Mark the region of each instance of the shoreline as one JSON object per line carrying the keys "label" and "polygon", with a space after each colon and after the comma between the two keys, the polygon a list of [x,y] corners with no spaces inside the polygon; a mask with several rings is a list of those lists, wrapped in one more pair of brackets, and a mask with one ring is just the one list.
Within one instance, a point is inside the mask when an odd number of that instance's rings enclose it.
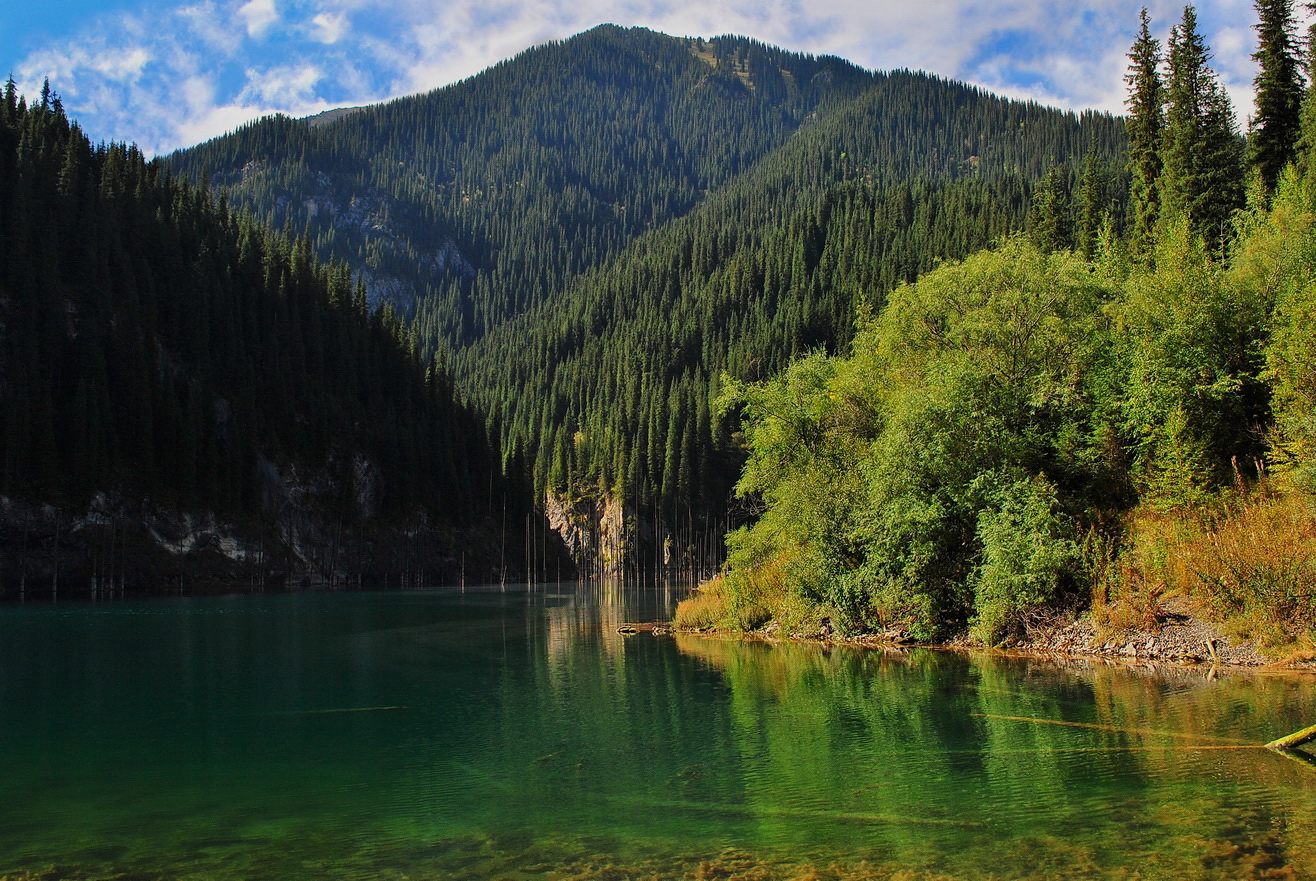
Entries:
{"label": "shoreline", "polygon": [[780,643],[794,642],[884,650],[919,648],[959,651],[987,651],[1013,657],[1027,657],[1051,660],[1093,660],[1132,668],[1164,666],[1202,670],[1209,675],[1216,670],[1287,673],[1316,673],[1316,656],[1297,656],[1276,660],[1266,656],[1254,642],[1231,637],[1215,625],[1195,615],[1186,599],[1174,597],[1165,602],[1155,624],[1117,634],[1102,632],[1086,613],[1075,617],[1050,619],[1028,627],[1024,638],[1007,640],[1002,646],[988,646],[970,642],[963,636],[944,642],[923,642],[910,639],[904,631],[896,630],[843,637],[826,634],[780,636],[773,628],[742,633],[716,629],[682,629],[668,626],[675,633]]}

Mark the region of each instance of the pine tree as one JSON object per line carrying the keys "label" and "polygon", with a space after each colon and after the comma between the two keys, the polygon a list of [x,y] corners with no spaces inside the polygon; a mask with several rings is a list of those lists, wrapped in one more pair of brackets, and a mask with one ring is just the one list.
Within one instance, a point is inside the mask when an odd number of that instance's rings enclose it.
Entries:
{"label": "pine tree", "polygon": [[1132,177],[1131,188],[1132,216],[1129,240],[1134,254],[1144,254],[1149,250],[1160,213],[1159,178],[1162,170],[1161,151],[1164,124],[1164,90],[1159,69],[1161,61],[1160,43],[1150,35],[1148,10],[1144,6],[1140,14],[1141,25],[1138,37],[1129,52],[1130,66],[1125,80],[1129,88],[1129,96],[1126,102],[1129,112],[1125,122],[1129,141],[1129,170]]}
{"label": "pine tree", "polygon": [[1073,250],[1075,243],[1075,224],[1071,174],[1067,167],[1059,166],[1050,170],[1035,189],[1029,220],[1029,230],[1030,236],[1039,249],[1047,253],[1063,250]]}
{"label": "pine tree", "polygon": [[1186,5],[1181,23],[1172,29],[1169,44],[1169,74],[1166,91],[1168,100],[1162,155],[1163,168],[1160,180],[1162,217],[1185,218],[1192,233],[1202,238],[1213,252],[1223,246],[1229,217],[1243,202],[1243,157],[1229,100],[1209,64],[1210,52],[1198,31],[1195,8]]}
{"label": "pine tree", "polygon": [[1085,158],[1076,210],[1075,246],[1089,259],[1096,253],[1101,230],[1110,214],[1107,196],[1108,172],[1097,153],[1094,145]]}
{"label": "pine tree", "polygon": [[1182,215],[1188,215],[1198,188],[1197,175],[1198,171],[1204,98],[1204,81],[1209,75],[1206,46],[1196,28],[1195,10],[1185,6],[1183,23],[1172,28],[1169,43],[1166,122],[1161,149],[1163,172],[1159,187],[1164,209]]}
{"label": "pine tree", "polygon": [[1204,136],[1199,174],[1201,190],[1193,217],[1201,235],[1213,252],[1221,249],[1227,237],[1235,210],[1243,206],[1245,199],[1245,145],[1236,132],[1231,103],[1222,85],[1214,81],[1206,96],[1203,131]]}
{"label": "pine tree", "polygon": [[1258,50],[1251,57],[1258,62],[1260,69],[1254,81],[1257,113],[1252,121],[1248,144],[1249,164],[1259,172],[1267,192],[1273,190],[1280,171],[1295,158],[1299,131],[1303,90],[1293,35],[1295,25],[1291,0],[1255,0],[1259,21],[1256,27],[1259,38]]}
{"label": "pine tree", "polygon": [[[1300,166],[1305,166],[1313,146],[1316,146],[1316,88],[1309,88],[1305,91],[1300,108],[1299,138],[1295,148],[1296,158]],[[1316,83],[1316,21],[1309,26],[1304,49],[1303,62],[1308,83]]]}

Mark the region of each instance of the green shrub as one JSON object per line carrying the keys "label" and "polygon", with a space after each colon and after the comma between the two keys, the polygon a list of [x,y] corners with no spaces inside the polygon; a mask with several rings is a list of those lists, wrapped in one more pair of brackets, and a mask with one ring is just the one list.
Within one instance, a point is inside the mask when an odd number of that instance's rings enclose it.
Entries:
{"label": "green shrub", "polygon": [[975,638],[987,644],[996,644],[1018,625],[1018,615],[1023,611],[1051,603],[1057,596],[1063,580],[1072,576],[1080,558],[1070,523],[1057,513],[1058,504],[1055,487],[1040,477],[1013,482],[998,491],[994,505],[979,515],[977,533],[982,549],[981,562],[973,574],[975,613],[972,630]]}

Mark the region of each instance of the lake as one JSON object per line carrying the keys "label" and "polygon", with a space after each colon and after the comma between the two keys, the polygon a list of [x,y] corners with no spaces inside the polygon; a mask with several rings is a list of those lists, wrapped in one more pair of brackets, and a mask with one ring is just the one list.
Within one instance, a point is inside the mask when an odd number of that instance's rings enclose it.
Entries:
{"label": "lake", "polygon": [[1256,746],[1316,721],[1316,679],[1162,667],[1158,673],[1085,661],[1057,662],[933,650],[875,651],[616,632],[619,623],[667,617],[683,590],[611,585],[510,586],[387,593],[334,592],[0,606],[0,877],[162,879],[621,879],[625,878],[1000,879],[1011,878],[1218,879],[1316,877],[1316,767]]}

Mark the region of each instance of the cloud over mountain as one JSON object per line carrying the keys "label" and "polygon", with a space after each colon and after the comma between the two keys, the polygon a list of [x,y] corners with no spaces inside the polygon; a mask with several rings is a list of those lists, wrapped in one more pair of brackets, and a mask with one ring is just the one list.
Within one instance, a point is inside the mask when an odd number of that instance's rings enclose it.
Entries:
{"label": "cloud over mountain", "polygon": [[[1126,0],[1087,8],[1056,0],[931,0],[918,4],[873,3],[868,0],[839,0],[821,11],[794,0],[738,0],[717,4],[684,0],[554,0],[534,3],[451,0],[437,5],[427,0],[200,0],[71,17],[70,31],[38,48],[18,47],[12,70],[25,92],[33,95],[48,76],[70,111],[95,138],[136,141],[150,152],[167,151],[220,133],[257,115],[278,111],[300,116],[339,106],[367,103],[454,82],[546,39],[563,38],[603,22],[645,26],[676,35],[742,34],[798,51],[838,55],[873,69],[912,68],[973,82],[1002,93],[1066,107],[1122,110],[1123,76],[1141,2]],[[1252,6],[1244,0],[1217,0],[1199,7],[1199,17],[1220,73],[1233,95],[1241,127],[1250,111]],[[1150,3],[1155,27],[1163,38],[1183,8],[1167,2]]]}

